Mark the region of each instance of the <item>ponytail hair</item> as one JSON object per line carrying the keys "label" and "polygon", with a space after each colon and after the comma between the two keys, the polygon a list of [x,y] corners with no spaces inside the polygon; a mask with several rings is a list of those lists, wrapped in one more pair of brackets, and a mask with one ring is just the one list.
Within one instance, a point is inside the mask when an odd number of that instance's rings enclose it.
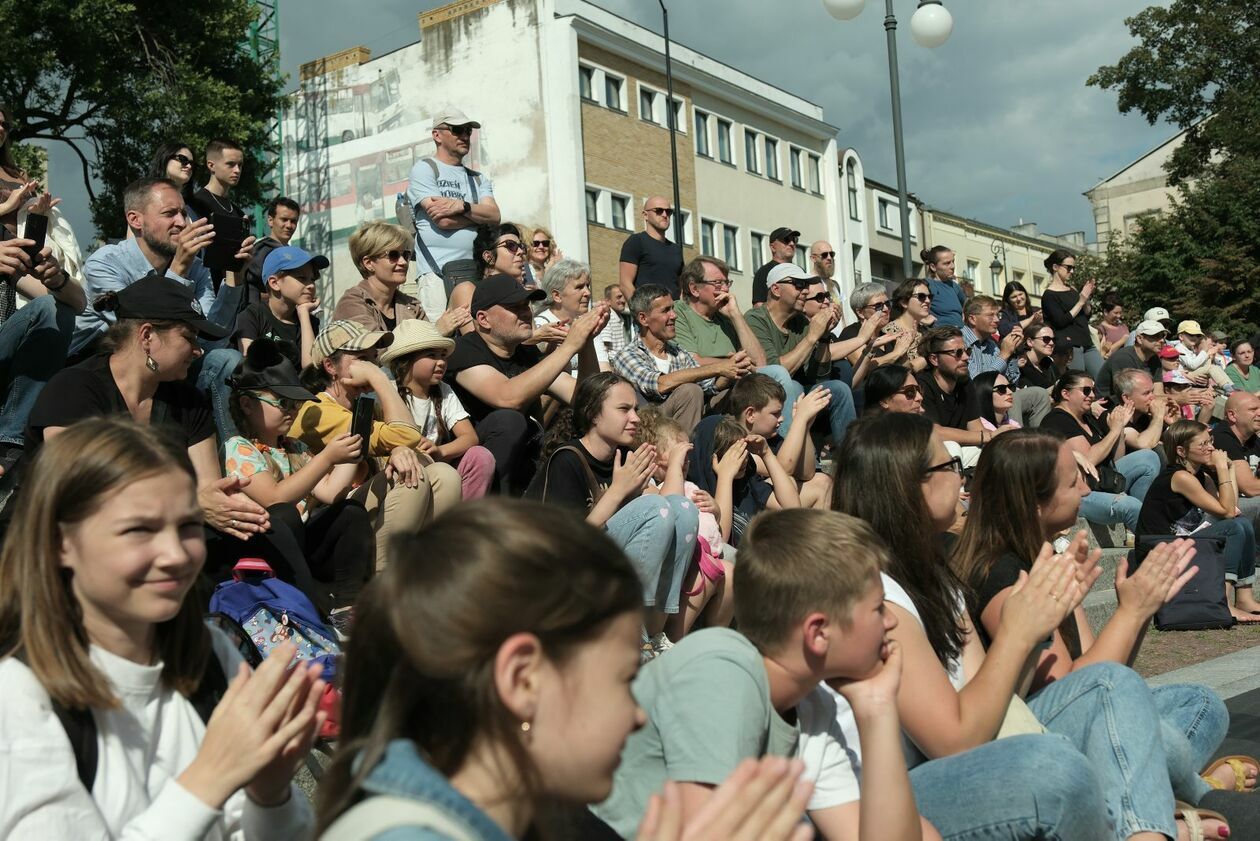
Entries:
{"label": "ponytail hair", "polygon": [[1057,249],[1050,253],[1043,263],[1047,271],[1053,273],[1055,266],[1062,264],[1065,259],[1076,256],[1073,253],[1063,249]]}
{"label": "ponytail hair", "polygon": [[947,253],[953,253],[953,249],[942,245],[938,245],[928,249],[920,250],[920,258],[924,265],[934,265],[939,262],[942,256]]}

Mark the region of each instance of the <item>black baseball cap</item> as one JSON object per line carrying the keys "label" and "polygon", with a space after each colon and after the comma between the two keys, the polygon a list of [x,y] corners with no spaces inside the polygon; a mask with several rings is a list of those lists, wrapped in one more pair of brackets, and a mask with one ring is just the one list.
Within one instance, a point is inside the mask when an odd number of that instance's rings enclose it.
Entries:
{"label": "black baseball cap", "polygon": [[117,292],[116,317],[123,319],[162,320],[186,322],[205,338],[220,339],[228,334],[228,329],[212,323],[205,318],[193,296],[192,288],[157,272],[151,272]]}
{"label": "black baseball cap", "polygon": [[505,274],[496,274],[476,282],[470,308],[472,315],[497,305],[513,305],[525,301],[537,302],[545,299],[546,293],[540,289],[525,289],[517,279]]}
{"label": "black baseball cap", "polygon": [[800,232],[787,227],[780,227],[773,230],[770,236],[770,242],[786,242],[791,239],[800,237]]}
{"label": "black baseball cap", "polygon": [[282,354],[276,342],[265,338],[259,338],[251,343],[243,359],[227,382],[234,389],[240,391],[256,391],[267,390],[284,399],[314,401],[318,397],[300,384],[298,372],[292,362]]}

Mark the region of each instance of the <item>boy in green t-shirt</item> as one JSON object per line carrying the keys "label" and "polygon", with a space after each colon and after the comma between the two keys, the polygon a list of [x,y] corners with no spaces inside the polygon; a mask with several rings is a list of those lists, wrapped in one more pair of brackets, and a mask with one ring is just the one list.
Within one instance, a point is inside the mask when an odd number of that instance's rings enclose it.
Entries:
{"label": "boy in green t-shirt", "polygon": [[[863,761],[861,775],[875,783],[870,796],[880,813],[881,839],[918,839],[920,825],[903,759],[895,700],[901,656],[884,638],[897,622],[884,607],[880,571],[889,561],[886,548],[865,522],[833,511],[791,509],[758,515],[743,536],[736,568],[735,607],[739,632],[711,628],[691,634],[641,670],[632,689],[649,722],[627,740],[610,797],[592,810],[624,838],[634,837],[652,795],[669,779],[679,784],[685,818],[701,810],[719,784],[747,757],[794,754],[802,730],[825,733],[835,731],[835,702],[827,700],[819,681],[830,680],[850,702],[860,723]],[[841,749],[816,772],[821,789],[855,788],[857,772]],[[810,708],[824,710],[810,721],[798,721],[795,707],[808,697],[818,702]],[[859,804],[852,802],[852,834],[857,837]]]}

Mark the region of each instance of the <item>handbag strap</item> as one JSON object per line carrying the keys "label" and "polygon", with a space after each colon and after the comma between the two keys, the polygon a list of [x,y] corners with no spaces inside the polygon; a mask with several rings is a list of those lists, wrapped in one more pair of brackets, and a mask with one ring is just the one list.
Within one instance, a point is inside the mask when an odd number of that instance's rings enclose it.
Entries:
{"label": "handbag strap", "polygon": [[580,464],[590,491],[592,508],[597,503],[605,491],[600,488],[598,479],[593,472],[584,453],[573,445],[563,445],[552,452],[548,459],[544,476],[544,482],[541,501],[546,502],[551,463],[557,454],[564,451],[569,451],[575,454]]}
{"label": "handbag strap", "polygon": [[360,802],[342,814],[321,836],[322,841],[367,841],[394,828],[407,827],[431,829],[454,841],[478,841],[465,825],[449,816],[434,805],[413,799],[389,795],[377,795]]}

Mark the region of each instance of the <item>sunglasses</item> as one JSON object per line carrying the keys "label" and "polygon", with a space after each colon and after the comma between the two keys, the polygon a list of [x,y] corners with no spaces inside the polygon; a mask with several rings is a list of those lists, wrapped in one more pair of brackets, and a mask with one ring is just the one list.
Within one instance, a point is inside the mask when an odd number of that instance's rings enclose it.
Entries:
{"label": "sunglasses", "polygon": [[496,244],[496,247],[501,247],[509,251],[509,253],[514,255],[526,249],[523,243],[516,241],[504,241]]}
{"label": "sunglasses", "polygon": [[183,167],[191,167],[194,163],[193,159],[178,153],[171,156],[168,160],[173,160],[178,162]]}
{"label": "sunglasses", "polygon": [[473,129],[471,125],[454,126],[445,125],[438,127],[453,134],[459,136],[471,136]]}
{"label": "sunglasses", "polygon": [[668,217],[672,216],[675,211],[671,208],[647,208],[646,212],[654,213],[658,215],[662,215]]}
{"label": "sunglasses", "polygon": [[932,295],[929,293],[912,293],[909,297],[923,303],[929,303],[932,299]]}
{"label": "sunglasses", "polygon": [[830,293],[825,292],[821,292],[808,297],[804,300],[820,303],[828,303],[831,301],[831,297]]}
{"label": "sunglasses", "polygon": [[942,349],[931,351],[933,353],[951,356],[957,360],[961,360],[966,357],[969,357],[969,352],[967,348],[957,348],[948,350]]}
{"label": "sunglasses", "polygon": [[789,284],[799,291],[802,291],[807,289],[813,285],[813,281],[808,279],[795,278],[789,280],[781,281]]}
{"label": "sunglasses", "polygon": [[287,412],[294,411],[301,406],[304,401],[282,398],[275,398],[269,397],[257,392],[251,392],[251,396],[256,400],[260,402],[283,410]]}
{"label": "sunglasses", "polygon": [[394,249],[382,253],[376,256],[385,258],[390,262],[397,262],[401,259],[405,259],[408,263],[415,260],[415,252],[412,250],[400,250]]}
{"label": "sunglasses", "polygon": [[1083,396],[1088,397],[1092,397],[1095,393],[1095,388],[1092,386],[1078,386],[1073,388],[1080,390]]}
{"label": "sunglasses", "polygon": [[1047,337],[1034,337],[1032,341],[1038,341],[1043,343],[1049,345],[1055,344],[1055,339],[1052,335]]}
{"label": "sunglasses", "polygon": [[532,243],[533,247],[538,248],[549,248],[552,242],[548,239],[543,240],[534,240]]}
{"label": "sunglasses", "polygon": [[1001,384],[992,386],[992,393],[1005,396],[1012,393],[1013,389],[1011,385],[1007,384]]}
{"label": "sunglasses", "polygon": [[890,310],[890,304],[887,300],[883,302],[867,304],[863,309],[884,310]]}
{"label": "sunglasses", "polygon": [[827,251],[825,252],[821,252],[815,256],[819,259],[825,260],[834,258],[836,252],[832,251]]}
{"label": "sunglasses", "polygon": [[951,472],[960,477],[962,476],[962,463],[961,458],[956,456],[946,462],[926,468],[925,473],[928,474],[940,472]]}
{"label": "sunglasses", "polygon": [[909,400],[915,400],[920,398],[922,392],[919,386],[915,385],[909,385],[895,391],[895,393],[901,395]]}
{"label": "sunglasses", "polygon": [[1072,264],[1061,264],[1062,268],[1066,270],[1070,274],[1076,270],[1076,266]]}

